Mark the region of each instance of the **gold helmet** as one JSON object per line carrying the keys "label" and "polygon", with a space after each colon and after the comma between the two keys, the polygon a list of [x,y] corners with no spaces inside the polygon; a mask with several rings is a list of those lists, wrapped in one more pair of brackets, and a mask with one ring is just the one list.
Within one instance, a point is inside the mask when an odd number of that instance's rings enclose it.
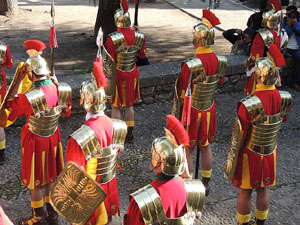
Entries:
{"label": "gold helmet", "polygon": [[220,22],[218,18],[210,11],[206,9],[203,9],[203,11],[202,22],[194,26],[194,36],[193,43],[195,44],[202,40],[202,44],[205,46],[210,46],[214,44],[214,39],[215,35],[213,27],[219,24],[220,24]]}
{"label": "gold helmet", "polygon": [[279,1],[280,0],[269,0],[269,9],[262,14],[262,27],[267,27],[270,29],[276,29],[278,25],[279,14],[276,12],[282,9],[282,7]]}
{"label": "gold helmet", "polygon": [[48,65],[45,59],[41,56],[42,52],[46,47],[46,46],[42,41],[36,40],[28,40],[24,42],[24,44],[27,50],[26,52],[29,56],[29,57],[26,61],[27,66],[28,64],[28,70],[34,72],[34,74],[41,76],[48,75],[50,72]]}
{"label": "gold helmet", "polygon": [[150,170],[154,169],[162,164],[162,172],[169,176],[181,175],[184,171],[185,153],[185,145],[188,145],[189,141],[189,137],[186,131],[177,118],[171,115],[167,115],[167,128],[165,128],[166,136],[155,139],[152,144],[152,160],[150,166]]}
{"label": "gold helmet", "polygon": [[260,79],[264,85],[268,86],[272,86],[276,84],[277,78],[278,80],[279,71],[278,67],[286,65],[285,64],[285,60],[283,56],[278,48],[275,44],[271,44],[268,52],[266,57],[261,58],[256,61],[255,66],[255,73],[254,75],[255,79],[261,78]]}
{"label": "gold helmet", "polygon": [[131,24],[130,15],[128,11],[128,5],[127,0],[121,0],[121,4],[120,2],[121,8],[116,10],[114,14],[115,23],[118,28],[126,28],[130,27]]}
{"label": "gold helmet", "polygon": [[82,83],[80,91],[80,97],[81,95],[80,103],[85,110],[90,113],[97,113],[101,112],[105,110],[105,101],[106,97],[104,88],[106,87],[107,83],[106,77],[105,77],[102,66],[101,62],[94,62],[94,66],[93,71],[91,74],[92,75],[92,79],[90,81],[86,81]]}

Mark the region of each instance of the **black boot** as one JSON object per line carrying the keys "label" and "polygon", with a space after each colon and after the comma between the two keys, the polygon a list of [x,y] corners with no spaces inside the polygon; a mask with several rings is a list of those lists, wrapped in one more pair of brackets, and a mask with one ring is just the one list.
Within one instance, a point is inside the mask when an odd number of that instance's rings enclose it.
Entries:
{"label": "black boot", "polygon": [[47,213],[47,217],[48,225],[58,225],[58,215],[56,211],[54,209],[50,203],[46,203]]}
{"label": "black boot", "polygon": [[266,220],[260,220],[256,218],[255,221],[255,225],[264,225],[265,221]]}
{"label": "black boot", "polygon": [[44,211],[43,207],[39,207],[41,208],[32,208],[32,217],[31,217],[27,219],[20,219],[22,220],[18,223],[21,225],[45,225],[47,224],[46,215]]}
{"label": "black boot", "polygon": [[202,180],[202,182],[205,188],[205,196],[208,196],[209,194],[209,186],[210,178],[207,178],[203,177]]}
{"label": "black boot", "polygon": [[0,152],[0,165],[3,165],[5,161],[5,149],[1,149]]}
{"label": "black boot", "polygon": [[134,138],[133,131],[134,127],[127,127],[127,131],[126,140],[125,138],[126,143],[133,143],[134,142]]}

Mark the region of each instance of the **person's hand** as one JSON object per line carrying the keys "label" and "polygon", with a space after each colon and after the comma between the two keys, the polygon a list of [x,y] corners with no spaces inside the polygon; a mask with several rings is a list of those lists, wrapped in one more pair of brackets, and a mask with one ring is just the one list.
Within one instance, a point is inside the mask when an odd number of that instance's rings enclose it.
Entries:
{"label": "person's hand", "polygon": [[244,32],[240,29],[236,29],[236,33],[239,35],[242,35],[243,33]]}
{"label": "person's hand", "polygon": [[297,19],[295,18],[287,18],[287,25],[290,27],[292,27],[297,24]]}

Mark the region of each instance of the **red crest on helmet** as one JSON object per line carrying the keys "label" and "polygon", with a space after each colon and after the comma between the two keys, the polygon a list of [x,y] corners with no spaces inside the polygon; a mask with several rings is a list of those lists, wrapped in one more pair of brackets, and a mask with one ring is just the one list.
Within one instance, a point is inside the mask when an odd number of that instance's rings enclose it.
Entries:
{"label": "red crest on helmet", "polygon": [[105,75],[103,71],[102,63],[100,62],[94,62],[93,65],[94,65],[93,72],[94,76],[96,80],[97,86],[98,88],[103,87],[104,89],[107,85],[107,80]]}
{"label": "red crest on helmet", "polygon": [[185,129],[182,125],[180,121],[175,117],[172,115],[167,115],[167,123],[166,127],[174,136],[178,145],[185,144],[183,145],[188,145],[189,143],[189,137],[186,130]]}
{"label": "red crest on helmet", "polygon": [[279,49],[276,45],[272,43],[270,46],[268,53],[269,53],[269,54],[273,59],[277,67],[284,66],[285,64],[285,60]]}
{"label": "red crest on helmet", "polygon": [[207,19],[212,25],[213,27],[217,25],[221,24],[219,20],[214,13],[213,14],[210,10],[204,9],[203,10],[203,17]]}
{"label": "red crest on helmet", "polygon": [[37,51],[38,52],[42,51],[46,48],[48,47],[44,44],[44,42],[37,40],[28,40],[24,42],[24,44],[27,50],[32,50],[32,49]]}

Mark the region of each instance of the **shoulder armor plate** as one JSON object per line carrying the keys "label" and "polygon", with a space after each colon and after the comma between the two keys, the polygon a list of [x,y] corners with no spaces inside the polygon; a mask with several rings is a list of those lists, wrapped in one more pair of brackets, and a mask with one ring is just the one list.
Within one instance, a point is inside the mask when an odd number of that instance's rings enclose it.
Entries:
{"label": "shoulder armor plate", "polygon": [[114,147],[122,149],[124,148],[124,144],[127,133],[127,126],[125,122],[121,120],[117,119],[112,119],[113,125],[113,131],[114,131],[112,144],[113,146]]}
{"label": "shoulder armor plate", "polygon": [[137,31],[135,31],[135,41],[134,45],[139,49],[141,49],[143,45],[145,39],[145,35],[141,32]]}
{"label": "shoulder armor plate", "polygon": [[124,35],[120,32],[116,31],[109,35],[111,38],[113,42],[117,53],[122,52],[123,50],[128,48],[126,42]]}
{"label": "shoulder armor plate", "polygon": [[0,65],[4,63],[4,61],[6,53],[7,47],[6,49],[6,44],[5,43],[0,41]]}
{"label": "shoulder armor plate", "polygon": [[49,107],[46,100],[44,93],[41,89],[37,88],[26,93],[25,95],[30,103],[33,110],[34,115],[41,114],[42,114],[47,110],[49,110]]}
{"label": "shoulder armor plate", "polygon": [[78,144],[81,148],[83,152],[86,159],[86,160],[90,160],[93,155],[94,157],[97,153],[97,151],[101,149],[101,146],[97,137],[93,130],[88,126],[86,125],[82,125],[80,128],[70,135]]}
{"label": "shoulder armor plate", "polygon": [[189,59],[185,61],[184,61],[187,65],[189,68],[191,73],[192,79],[195,79],[197,81],[202,81],[206,79],[206,73],[204,69],[203,65],[200,59],[196,57],[194,57]]}
{"label": "shoulder armor plate", "polygon": [[260,34],[264,42],[264,44],[269,50],[270,45],[273,43],[275,43],[273,34],[272,33],[269,29],[261,29],[263,30],[259,30],[259,34]]}
{"label": "shoulder armor plate", "polygon": [[250,95],[243,99],[242,99],[240,103],[244,105],[251,116],[251,122],[253,123],[258,122],[262,122],[265,115],[265,113],[264,108],[262,103],[258,97],[254,95]]}
{"label": "shoulder armor plate", "polygon": [[292,97],[290,93],[286,91],[279,91],[281,98],[281,104],[280,111],[281,117],[285,117],[288,114],[289,110],[290,110]]}
{"label": "shoulder armor plate", "polygon": [[184,179],[184,183],[187,194],[187,199],[186,204],[187,208],[187,212],[190,213],[192,212],[196,214],[196,213],[201,212],[204,204],[205,196],[205,188],[201,181],[197,179],[193,179],[187,180],[189,179]]}
{"label": "shoulder armor plate", "polygon": [[133,197],[137,204],[142,214],[143,218],[144,221],[146,225],[155,224],[163,224],[163,222],[167,220],[166,216],[160,197],[155,189],[150,184],[146,186],[131,194],[132,198]]}
{"label": "shoulder armor plate", "polygon": [[217,74],[223,75],[223,73],[224,75],[227,67],[227,58],[224,56],[217,55],[218,61],[218,69]]}
{"label": "shoulder armor plate", "polygon": [[60,83],[57,83],[58,91],[59,94],[58,99],[58,105],[63,107],[66,108],[68,107],[69,102],[72,95],[72,90],[70,86],[66,83],[62,83],[64,82]]}

